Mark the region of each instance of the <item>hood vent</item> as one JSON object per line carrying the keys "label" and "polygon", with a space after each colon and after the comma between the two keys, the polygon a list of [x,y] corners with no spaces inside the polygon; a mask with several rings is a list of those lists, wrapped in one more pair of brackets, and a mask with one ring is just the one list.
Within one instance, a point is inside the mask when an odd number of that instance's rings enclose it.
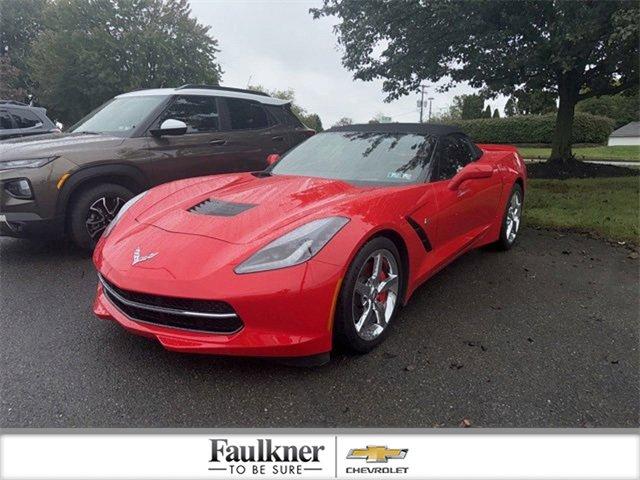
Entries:
{"label": "hood vent", "polygon": [[235,216],[243,212],[256,206],[255,204],[247,204],[227,202],[214,199],[208,199],[194,206],[188,210],[189,212],[204,215],[230,217]]}

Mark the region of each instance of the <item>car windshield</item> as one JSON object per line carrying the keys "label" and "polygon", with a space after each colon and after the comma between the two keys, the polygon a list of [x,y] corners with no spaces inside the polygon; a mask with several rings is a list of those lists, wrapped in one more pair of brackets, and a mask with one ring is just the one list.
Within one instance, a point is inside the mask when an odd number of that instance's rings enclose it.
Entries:
{"label": "car windshield", "polygon": [[352,182],[396,184],[421,182],[423,172],[430,159],[435,141],[433,137],[403,133],[363,132],[326,132],[315,135],[286,154],[271,170],[272,174],[309,176],[343,180]]}
{"label": "car windshield", "polygon": [[69,131],[76,133],[108,133],[125,136],[129,136],[138,125],[147,118],[150,113],[163,101],[168,97],[165,96],[148,95],[144,96],[122,97],[114,99],[88,115],[71,127]]}

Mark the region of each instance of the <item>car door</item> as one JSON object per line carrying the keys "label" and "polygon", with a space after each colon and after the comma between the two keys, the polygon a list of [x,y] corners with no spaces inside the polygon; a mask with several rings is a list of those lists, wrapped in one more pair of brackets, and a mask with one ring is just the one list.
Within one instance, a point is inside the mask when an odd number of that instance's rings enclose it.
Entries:
{"label": "car door", "polygon": [[[499,174],[493,171],[493,165],[482,158],[481,153],[464,135],[453,134],[444,136],[439,140],[436,152],[436,166],[432,180],[438,205],[438,212],[434,220],[437,224],[436,247],[443,249],[452,255],[463,249],[486,230],[494,220],[501,190]],[[488,175],[483,178],[476,178],[465,180],[453,188],[457,181],[456,176],[465,169],[474,170],[480,169]]]}
{"label": "car door", "polygon": [[[230,170],[225,138],[220,129],[219,99],[214,96],[179,95],[174,98],[149,128],[147,133],[149,158],[147,176],[154,185],[177,179],[214,174]],[[178,119],[187,125],[187,132],[182,135],[153,136],[150,132],[158,127],[167,119]]]}
{"label": "car door", "polygon": [[272,119],[260,102],[230,97],[221,99],[221,110],[223,114],[223,126],[226,143],[225,148],[228,153],[230,171],[253,171],[262,170],[267,167],[267,157],[271,154],[282,154],[290,148],[290,140],[286,126]]}

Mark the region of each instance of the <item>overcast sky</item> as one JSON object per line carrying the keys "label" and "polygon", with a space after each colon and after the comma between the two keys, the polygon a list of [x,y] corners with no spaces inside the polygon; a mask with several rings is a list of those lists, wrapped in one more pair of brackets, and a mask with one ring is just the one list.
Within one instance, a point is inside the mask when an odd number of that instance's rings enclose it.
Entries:
{"label": "overcast sky", "polygon": [[[201,23],[211,26],[210,34],[219,41],[219,59],[224,72],[221,84],[229,86],[246,87],[248,83],[261,85],[269,89],[295,89],[297,103],[308,111],[318,113],[326,129],[342,117],[350,117],[356,122],[366,122],[378,113],[392,117],[393,121],[406,122],[418,122],[417,95],[410,95],[391,103],[385,103],[381,81],[365,82],[353,79],[353,75],[342,66],[340,48],[331,27],[338,21],[334,18],[314,20],[308,11],[310,7],[320,6],[321,1],[293,0],[191,0],[192,13]],[[446,93],[437,93],[432,87],[427,94],[433,97],[433,113],[447,108],[455,95],[474,92],[468,86],[460,85]],[[501,107],[503,102],[492,101],[492,108]]]}

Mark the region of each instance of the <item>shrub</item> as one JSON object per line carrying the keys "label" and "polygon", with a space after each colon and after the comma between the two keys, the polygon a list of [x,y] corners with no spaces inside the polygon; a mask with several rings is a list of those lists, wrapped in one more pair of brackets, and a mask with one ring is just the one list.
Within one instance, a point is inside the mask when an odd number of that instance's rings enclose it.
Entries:
{"label": "shrub", "polygon": [[640,108],[640,96],[637,91],[632,95],[624,94],[610,95],[606,95],[599,97],[593,97],[579,102],[576,106],[576,111],[597,115],[602,115],[614,119],[615,123],[614,128],[618,128],[631,122],[640,120],[639,116]]}
{"label": "shrub", "polygon": [[[541,115],[517,116],[504,118],[493,118],[466,120],[457,120],[451,123],[459,127],[478,143],[506,143],[529,144],[551,144],[556,118],[555,114]],[[576,112],[573,129],[573,143],[605,143],[608,137],[613,130],[614,122],[611,118]]]}

